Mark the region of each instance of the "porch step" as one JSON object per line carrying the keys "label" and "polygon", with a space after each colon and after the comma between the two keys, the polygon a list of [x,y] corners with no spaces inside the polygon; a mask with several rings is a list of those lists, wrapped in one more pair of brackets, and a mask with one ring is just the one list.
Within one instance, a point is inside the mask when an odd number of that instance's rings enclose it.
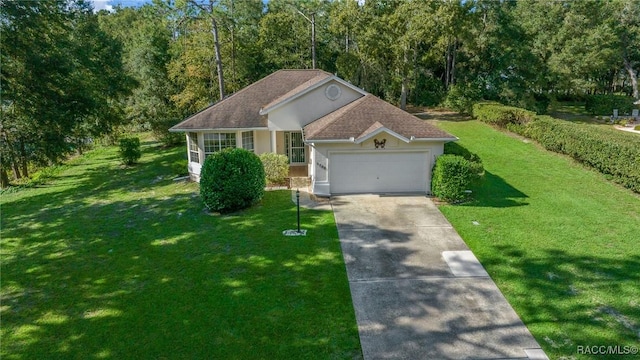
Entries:
{"label": "porch step", "polygon": [[310,184],[310,178],[308,177],[291,177],[290,180],[290,188],[292,189],[303,188],[307,188]]}

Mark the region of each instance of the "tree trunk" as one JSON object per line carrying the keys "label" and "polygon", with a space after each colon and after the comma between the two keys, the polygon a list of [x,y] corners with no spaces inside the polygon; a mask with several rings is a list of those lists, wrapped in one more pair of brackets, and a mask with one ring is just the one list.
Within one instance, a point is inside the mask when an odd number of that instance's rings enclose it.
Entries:
{"label": "tree trunk", "polygon": [[407,90],[408,92],[407,86],[408,88],[407,81],[408,83],[407,77],[408,77],[406,69],[408,68],[408,56],[406,48],[404,51],[403,57],[403,61],[401,73],[402,77],[401,90],[400,107],[402,110],[406,110]]}
{"label": "tree trunk", "polygon": [[214,15],[214,1],[210,0],[208,9],[204,6],[193,0],[188,0],[188,2],[199,9],[204,12],[208,12],[210,17],[211,17],[212,31],[214,42],[215,59],[217,71],[218,82],[219,88],[220,100],[223,100],[225,96],[225,87],[224,82],[223,67],[221,57],[221,53],[218,32],[218,25],[216,19]]}
{"label": "tree trunk", "polygon": [[12,164],[12,168],[14,176],[14,177],[16,180],[21,178],[22,177],[20,171],[18,164],[16,161],[13,161]]}
{"label": "tree trunk", "polygon": [[349,51],[349,34],[348,29],[345,36],[345,53],[348,53]]}
{"label": "tree trunk", "polygon": [[212,14],[211,20],[212,24],[212,30],[214,39],[215,53],[215,57],[218,79],[220,97],[220,100],[223,100],[225,97],[225,90],[223,70],[220,47],[217,22]]}
{"label": "tree trunk", "polygon": [[29,177],[27,160],[25,144],[21,139],[20,144],[20,163],[23,177],[27,178]]}
{"label": "tree trunk", "polygon": [[400,107],[402,110],[406,110],[407,90],[407,76],[403,75],[402,81],[401,92]]}
{"label": "tree trunk", "polygon": [[448,41],[446,53],[445,75],[445,90],[448,90],[449,86],[450,74],[451,54],[451,48],[450,41]]}
{"label": "tree trunk", "polygon": [[315,21],[315,13],[311,13],[311,18],[312,44],[312,69],[316,69],[317,65],[316,56],[316,42]]}
{"label": "tree trunk", "polygon": [[637,74],[633,68],[632,64],[631,63],[626,56],[623,59],[625,69],[626,69],[628,73],[631,80],[633,93],[632,95],[635,99],[639,99],[638,83],[637,78]]}
{"label": "tree trunk", "polygon": [[455,84],[455,67],[457,48],[457,39],[455,39],[454,42],[453,46],[453,50],[451,58],[452,58],[450,69],[450,76],[451,76],[450,80],[450,84]]}
{"label": "tree trunk", "polygon": [[5,188],[9,186],[9,180],[7,172],[5,168],[4,167],[0,167],[0,188]]}
{"label": "tree trunk", "polygon": [[[233,22],[231,26],[230,36],[231,38],[231,46],[232,44],[231,52],[232,80],[232,90],[237,88],[236,69],[236,54],[235,31],[235,22]],[[232,0],[230,4],[231,17],[234,18],[234,1]]]}

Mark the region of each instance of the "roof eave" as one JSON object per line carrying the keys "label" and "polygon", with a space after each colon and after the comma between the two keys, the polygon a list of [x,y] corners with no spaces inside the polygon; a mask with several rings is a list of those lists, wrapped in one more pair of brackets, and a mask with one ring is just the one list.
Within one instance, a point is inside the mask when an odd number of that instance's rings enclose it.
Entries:
{"label": "roof eave", "polygon": [[[359,144],[364,141],[359,141],[354,138],[344,139],[311,139],[307,138],[304,143],[352,143]],[[418,138],[408,139],[407,143],[415,141],[428,142],[445,142],[456,141],[460,139],[456,137],[451,138]]]}
{"label": "roof eave", "polygon": [[415,138],[411,139],[411,141],[415,141],[434,142],[438,142],[443,141],[447,142],[452,141],[457,141],[460,139],[457,137],[448,137],[446,138]]}
{"label": "roof eave", "polygon": [[217,131],[242,131],[263,130],[269,130],[268,127],[259,127],[237,128],[211,128],[189,129],[176,129],[173,127],[169,129],[169,132],[194,132]]}
{"label": "roof eave", "polygon": [[306,138],[305,143],[354,143],[354,139],[349,138],[351,139],[307,139]]}

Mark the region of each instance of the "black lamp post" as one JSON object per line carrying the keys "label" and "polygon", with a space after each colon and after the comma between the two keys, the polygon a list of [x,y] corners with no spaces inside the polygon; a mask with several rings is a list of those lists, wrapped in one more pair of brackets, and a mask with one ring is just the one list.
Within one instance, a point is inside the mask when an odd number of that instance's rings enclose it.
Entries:
{"label": "black lamp post", "polygon": [[297,232],[300,233],[300,193],[298,188],[296,191],[297,209]]}

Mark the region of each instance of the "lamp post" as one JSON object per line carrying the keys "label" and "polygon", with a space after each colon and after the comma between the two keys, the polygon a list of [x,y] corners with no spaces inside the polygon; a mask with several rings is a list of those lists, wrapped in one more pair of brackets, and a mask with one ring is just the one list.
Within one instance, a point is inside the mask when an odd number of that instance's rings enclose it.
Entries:
{"label": "lamp post", "polygon": [[311,23],[311,33],[312,40],[311,38],[312,54],[312,69],[316,69],[316,52],[315,19],[315,12],[310,13],[310,18],[308,17],[298,9],[295,9],[298,13],[304,17],[307,21]]}
{"label": "lamp post", "polygon": [[298,188],[296,191],[297,215],[297,232],[299,233],[301,232],[300,227],[300,193]]}

